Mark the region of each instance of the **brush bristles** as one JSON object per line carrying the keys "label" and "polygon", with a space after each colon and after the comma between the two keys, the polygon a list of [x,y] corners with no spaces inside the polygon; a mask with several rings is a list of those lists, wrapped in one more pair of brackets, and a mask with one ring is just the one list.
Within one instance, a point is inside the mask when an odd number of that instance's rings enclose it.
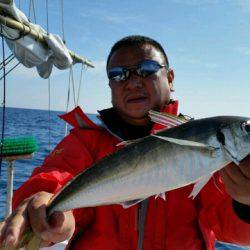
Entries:
{"label": "brush bristles", "polygon": [[0,155],[4,156],[17,155],[22,155],[29,154],[33,153],[38,150],[38,147],[36,141],[33,137],[24,137],[20,138],[7,138],[2,141],[0,141]]}

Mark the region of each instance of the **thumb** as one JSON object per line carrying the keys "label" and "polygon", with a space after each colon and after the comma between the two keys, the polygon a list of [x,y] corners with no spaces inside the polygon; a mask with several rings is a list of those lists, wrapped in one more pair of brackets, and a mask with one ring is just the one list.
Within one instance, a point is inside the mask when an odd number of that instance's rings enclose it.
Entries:
{"label": "thumb", "polygon": [[53,229],[57,229],[63,226],[63,224],[65,220],[65,216],[63,212],[57,211],[53,213],[52,213],[50,217],[49,218],[48,222],[52,230]]}

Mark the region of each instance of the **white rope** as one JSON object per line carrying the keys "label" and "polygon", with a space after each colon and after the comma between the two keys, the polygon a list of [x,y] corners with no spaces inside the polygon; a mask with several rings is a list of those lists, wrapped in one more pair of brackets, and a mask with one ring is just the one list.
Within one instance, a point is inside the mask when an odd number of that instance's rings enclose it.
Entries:
{"label": "white rope", "polygon": [[[29,11],[28,18],[30,21],[31,15],[31,9],[33,14],[34,19],[34,23],[36,23],[36,14],[34,0],[30,0],[29,3]],[[19,3],[20,5],[20,2]]]}
{"label": "white rope", "polygon": [[49,13],[48,4],[48,0],[46,0],[46,19],[47,29],[47,33],[49,33]]}
{"label": "white rope", "polygon": [[[70,82],[71,76],[71,68],[69,71],[68,86],[67,96],[66,107],[66,113],[68,113],[69,106],[70,94],[70,90],[71,80]],[[68,133],[68,125],[69,124],[65,123],[65,137]]]}
{"label": "white rope", "polygon": [[64,26],[64,4],[63,0],[61,0],[61,16],[62,18],[61,19],[62,33],[63,42],[66,43],[65,37]]}
{"label": "white rope", "polygon": [[80,76],[80,79],[78,89],[78,93],[76,105],[78,106],[79,102],[79,100],[81,88],[83,77],[83,69],[87,70],[87,69],[86,65],[82,64]]}
{"label": "white rope", "polygon": [[48,79],[48,115],[49,113],[48,122],[49,137],[48,146],[50,151],[51,147],[51,87],[50,76]]}
{"label": "white rope", "polygon": [[[49,151],[51,147],[51,91],[50,76],[48,79],[48,97],[49,101],[48,99],[49,105],[48,104],[49,115],[49,119],[48,121],[49,125],[48,127],[49,131]],[[47,33],[49,33],[49,22],[48,5],[48,0],[46,0],[46,17],[47,29]]]}
{"label": "white rope", "polygon": [[73,67],[72,66],[70,67],[71,73],[71,80],[72,84],[73,96],[74,105],[76,108],[76,100],[75,85],[74,76]]}
{"label": "white rope", "polygon": [[34,0],[32,0],[32,5],[34,18],[35,23],[37,23],[36,17],[36,13],[35,8]]}
{"label": "white rope", "polygon": [[31,2],[32,0],[29,1],[29,7],[28,18],[30,21],[31,13]]}
{"label": "white rope", "polygon": [[[66,105],[66,113],[68,113],[69,109],[70,97],[71,93],[70,95],[71,86],[72,84],[72,92],[74,104],[74,107],[78,106],[77,105],[76,101],[75,86],[74,76],[73,67],[71,66],[69,71],[68,88],[67,98]],[[65,137],[68,133],[68,126],[66,122],[65,129]]]}

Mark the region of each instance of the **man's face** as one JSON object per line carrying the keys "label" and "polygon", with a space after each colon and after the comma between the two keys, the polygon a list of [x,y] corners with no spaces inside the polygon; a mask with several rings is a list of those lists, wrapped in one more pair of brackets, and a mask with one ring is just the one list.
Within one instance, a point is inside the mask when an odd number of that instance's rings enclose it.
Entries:
{"label": "man's face", "polygon": [[[152,109],[159,110],[170,100],[170,90],[168,82],[168,73],[166,68],[161,68],[157,73],[148,76],[144,78],[133,73],[132,72],[127,80],[118,82],[111,80],[109,84],[112,92],[112,103],[114,107],[119,113],[123,120],[136,125],[145,125],[148,121],[148,111]],[[108,69],[119,66],[130,67],[135,66],[143,60],[148,59],[154,60],[164,66],[166,63],[163,56],[160,51],[151,45],[146,44],[139,47],[133,46],[125,48],[121,48],[114,52],[110,59]]]}

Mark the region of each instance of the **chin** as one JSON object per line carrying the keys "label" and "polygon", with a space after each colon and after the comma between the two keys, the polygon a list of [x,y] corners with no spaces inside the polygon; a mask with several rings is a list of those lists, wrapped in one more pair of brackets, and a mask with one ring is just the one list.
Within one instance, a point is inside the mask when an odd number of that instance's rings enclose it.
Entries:
{"label": "chin", "polygon": [[148,111],[151,109],[142,109],[138,110],[139,109],[135,110],[128,110],[130,111],[125,113],[132,118],[138,118],[136,119],[143,118],[144,118],[148,116]]}

